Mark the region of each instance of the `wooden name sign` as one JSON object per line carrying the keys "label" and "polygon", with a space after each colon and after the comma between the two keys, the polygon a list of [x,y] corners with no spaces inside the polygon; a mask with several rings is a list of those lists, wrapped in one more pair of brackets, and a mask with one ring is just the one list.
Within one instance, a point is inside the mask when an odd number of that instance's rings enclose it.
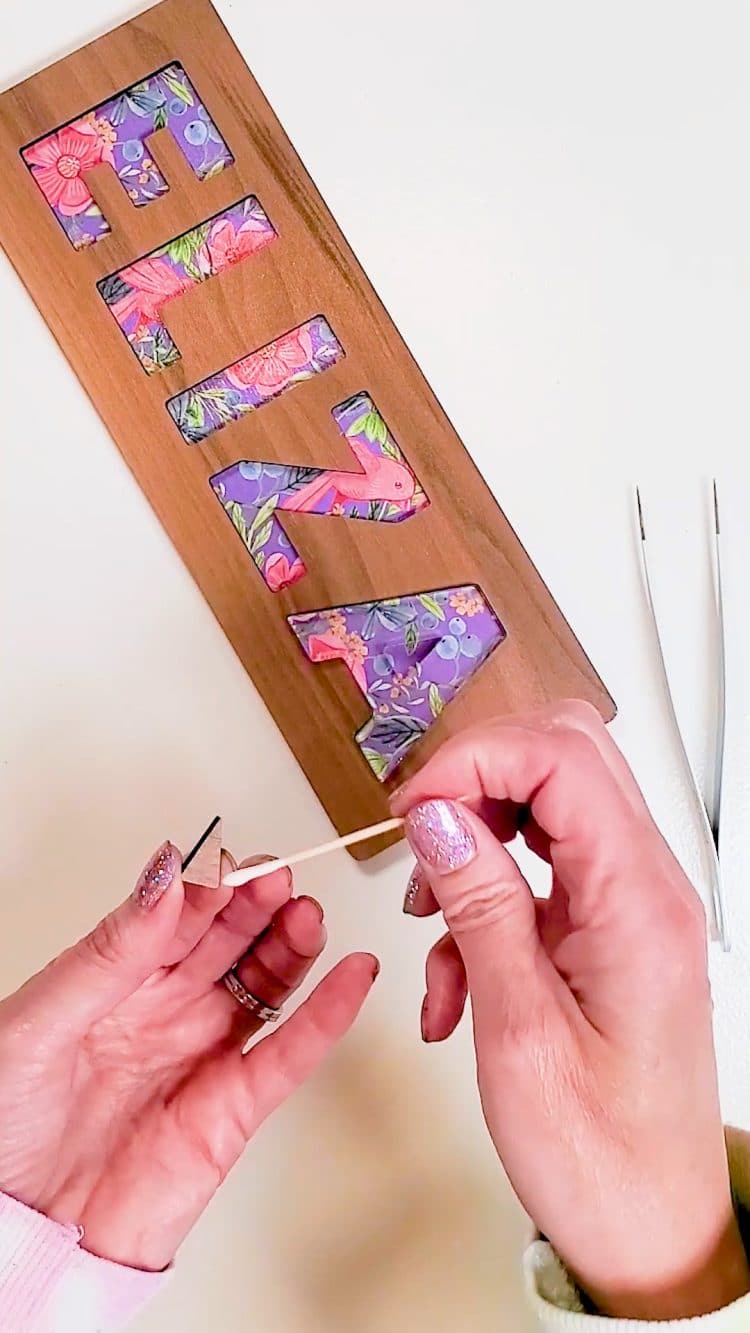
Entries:
{"label": "wooden name sign", "polygon": [[340,833],[384,818],[389,791],[452,732],[480,719],[566,695],[590,699],[609,720],[612,701],[451,426],[208,0],[165,0],[162,4],[0,96],[0,241],[203,592]]}

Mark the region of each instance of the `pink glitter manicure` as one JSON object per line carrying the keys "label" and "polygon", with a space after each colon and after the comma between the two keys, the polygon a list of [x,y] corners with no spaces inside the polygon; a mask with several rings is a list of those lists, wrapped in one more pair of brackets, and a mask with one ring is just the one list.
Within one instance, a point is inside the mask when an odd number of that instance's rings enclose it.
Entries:
{"label": "pink glitter manicure", "polygon": [[423,862],[441,874],[448,874],[469,864],[477,854],[477,845],[472,831],[460,809],[448,800],[431,800],[418,805],[406,816],[405,827],[406,834],[413,849]]}
{"label": "pink glitter manicure", "polygon": [[154,855],[144,870],[133,893],[134,901],[145,910],[151,910],[161,898],[173,881],[179,866],[179,858],[175,848],[169,842],[165,842]]}
{"label": "pink glitter manicure", "polygon": [[416,899],[420,889],[425,883],[423,874],[418,866],[415,866],[409,879],[405,895],[403,906],[403,910],[405,914],[414,914],[414,907]]}

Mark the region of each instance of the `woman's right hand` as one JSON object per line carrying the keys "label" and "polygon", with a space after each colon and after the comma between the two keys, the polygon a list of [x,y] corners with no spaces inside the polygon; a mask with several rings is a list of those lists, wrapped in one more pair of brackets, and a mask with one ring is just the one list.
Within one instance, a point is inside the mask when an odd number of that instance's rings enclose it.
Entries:
{"label": "woman's right hand", "polygon": [[[442,909],[449,932],[429,954],[423,1031],[427,1041],[446,1038],[459,1020],[467,989],[471,995],[480,1092],[489,1131],[521,1202],[600,1312],[635,1319],[685,1318],[721,1308],[750,1289],[750,1272],[733,1211],[718,1097],[703,906],[656,828],[633,777],[599,717],[589,706],[574,703],[486,726],[453,739],[396,795],[394,813],[407,815],[407,832],[420,869],[407,897],[407,909],[420,916]],[[526,816],[521,829],[530,848],[552,865],[551,899],[537,902],[504,843],[517,831],[519,810]]]}

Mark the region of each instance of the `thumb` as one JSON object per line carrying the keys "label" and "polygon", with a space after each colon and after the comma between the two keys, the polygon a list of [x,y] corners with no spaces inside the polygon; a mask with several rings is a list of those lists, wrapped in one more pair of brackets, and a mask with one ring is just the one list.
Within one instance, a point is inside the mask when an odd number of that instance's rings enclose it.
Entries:
{"label": "thumb", "polygon": [[542,987],[544,957],[537,932],[535,905],[531,890],[512,856],[481,819],[469,809],[447,800],[430,800],[413,807],[406,817],[405,832],[463,958],[476,1019],[492,1012],[497,1023],[498,1006],[529,1005],[529,987]]}
{"label": "thumb", "polygon": [[63,953],[23,987],[14,997],[23,1008],[25,1016],[50,1035],[60,1030],[66,1037],[82,1035],[89,1027],[129,996],[163,965],[179,919],[184,898],[180,853],[171,843],[165,842],[151,858],[131,895],[81,940]]}

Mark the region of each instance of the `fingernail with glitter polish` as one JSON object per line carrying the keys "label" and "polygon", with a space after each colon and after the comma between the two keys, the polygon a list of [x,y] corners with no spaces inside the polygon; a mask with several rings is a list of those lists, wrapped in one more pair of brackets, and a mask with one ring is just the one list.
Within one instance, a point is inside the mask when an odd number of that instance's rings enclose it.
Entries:
{"label": "fingernail with glitter polish", "polygon": [[414,908],[417,896],[421,888],[425,882],[424,877],[419,867],[415,866],[410,876],[405,895],[403,905],[403,912],[406,914],[414,914]]}
{"label": "fingernail with glitter polish", "polygon": [[445,800],[431,800],[414,807],[406,817],[405,832],[412,848],[424,863],[441,875],[449,874],[469,864],[477,854],[477,845],[472,830],[463,813],[453,802]]}
{"label": "fingernail with glitter polish", "polygon": [[179,868],[180,862],[178,852],[167,840],[154,855],[144,870],[133,893],[134,901],[144,910],[152,909],[171,885]]}

